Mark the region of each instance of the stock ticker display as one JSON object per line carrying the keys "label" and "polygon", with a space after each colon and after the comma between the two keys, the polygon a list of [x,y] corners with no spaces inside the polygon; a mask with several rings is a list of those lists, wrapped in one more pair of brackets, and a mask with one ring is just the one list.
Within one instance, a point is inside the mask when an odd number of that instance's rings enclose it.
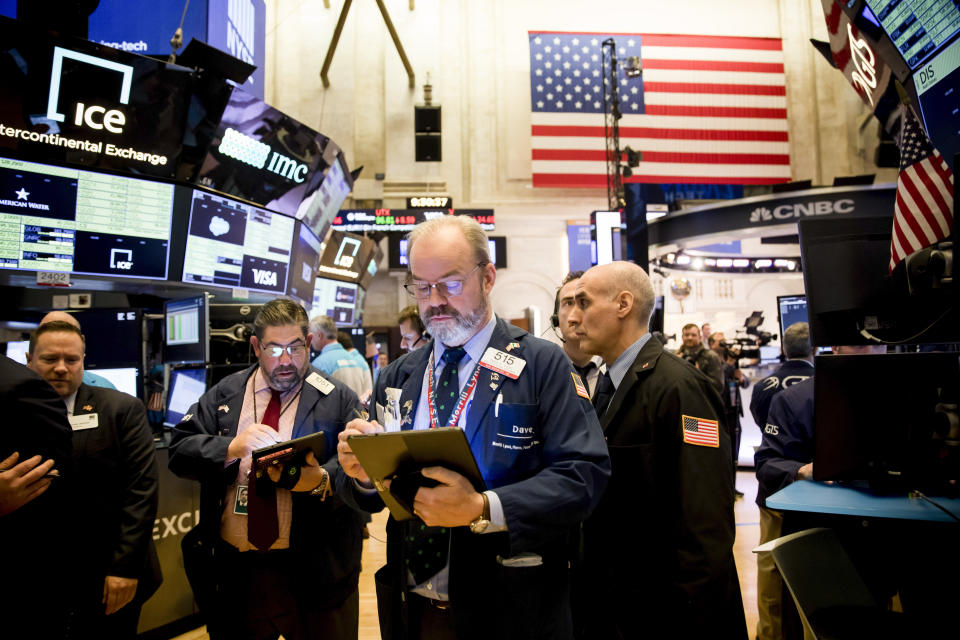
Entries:
{"label": "stock ticker display", "polygon": [[137,179],[0,158],[0,268],[28,270],[73,272],[82,274],[159,279],[166,279],[174,189],[172,185]]}
{"label": "stock ticker display", "polygon": [[262,292],[284,294],[286,287],[295,222],[294,218],[195,189],[192,201],[182,280],[186,283],[226,287],[239,287]]}

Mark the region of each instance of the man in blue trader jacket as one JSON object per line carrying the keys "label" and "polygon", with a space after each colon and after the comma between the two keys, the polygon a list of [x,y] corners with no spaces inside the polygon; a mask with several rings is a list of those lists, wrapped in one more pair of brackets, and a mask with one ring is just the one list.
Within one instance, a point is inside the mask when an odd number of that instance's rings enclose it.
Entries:
{"label": "man in blue trader jacket", "polygon": [[[567,639],[573,637],[569,605],[568,533],[591,512],[604,490],[610,471],[608,453],[587,391],[560,348],[505,323],[493,314],[489,301],[497,270],[489,261],[486,236],[476,222],[467,217],[447,216],[421,224],[410,234],[410,279],[406,288],[417,300],[432,342],[390,364],[377,379],[373,405],[399,407],[399,415],[386,421],[386,430],[457,426],[463,429],[489,490],[479,494],[461,474],[439,466],[423,468],[422,475],[440,484],[418,489],[413,505],[417,520],[388,522],[387,564],[377,575],[382,637],[394,639]],[[378,423],[356,420],[347,425],[339,444],[340,462],[351,479],[357,503],[374,512],[384,506],[347,442],[348,435],[382,430]],[[418,554],[425,547],[436,562],[427,569]]]}

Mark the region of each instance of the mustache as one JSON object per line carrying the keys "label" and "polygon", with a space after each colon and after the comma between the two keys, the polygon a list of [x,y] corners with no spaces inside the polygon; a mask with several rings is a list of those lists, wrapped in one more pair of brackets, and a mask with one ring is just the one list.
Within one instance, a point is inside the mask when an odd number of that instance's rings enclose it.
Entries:
{"label": "mustache", "polygon": [[432,318],[439,315],[444,315],[454,317],[458,317],[461,315],[455,309],[446,305],[443,305],[439,307],[431,307],[426,311],[424,313],[424,318],[428,321]]}

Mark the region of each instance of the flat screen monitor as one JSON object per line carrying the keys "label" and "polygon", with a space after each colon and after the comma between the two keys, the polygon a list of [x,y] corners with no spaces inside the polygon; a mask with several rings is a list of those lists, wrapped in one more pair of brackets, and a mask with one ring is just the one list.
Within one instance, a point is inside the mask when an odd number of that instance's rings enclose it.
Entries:
{"label": "flat screen monitor", "polygon": [[295,222],[294,218],[249,205],[233,199],[194,189],[191,207],[182,278],[183,282],[205,286],[236,287],[268,293],[283,294],[286,289]]}
{"label": "flat screen monitor", "polygon": [[214,136],[206,158],[198,172],[197,183],[291,216],[297,213],[316,172],[323,172],[335,161],[338,148],[330,155],[326,153],[327,146],[332,144],[328,138],[281,112],[254,95],[236,86],[232,92]]}
{"label": "flat screen monitor", "polygon": [[288,278],[287,294],[309,304],[312,300],[315,278],[322,250],[322,243],[306,224],[298,223],[296,236]]}
{"label": "flat screen monitor", "polygon": [[324,150],[325,157],[335,150],[336,154],[325,173],[319,170],[312,175],[306,189],[306,195],[297,210],[296,217],[310,227],[318,237],[323,238],[353,187],[353,182],[343,155],[331,141]]}
{"label": "flat screen monitor", "polygon": [[798,295],[777,296],[778,314],[781,343],[786,328],[798,322],[808,322],[806,295]]}
{"label": "flat screen monitor", "polygon": [[339,231],[332,231],[328,236],[318,269],[318,275],[324,278],[341,280],[358,283],[372,278],[369,274],[368,270],[370,262],[376,258],[377,246],[373,240],[360,235]]}
{"label": "flat screen monitor", "polygon": [[182,299],[168,300],[164,302],[164,335],[163,358],[165,364],[202,364],[209,361],[209,311],[206,293],[200,295]]}
{"label": "flat screen monitor", "polygon": [[29,349],[29,340],[23,340],[21,341],[10,341],[5,344],[5,355],[18,363],[25,365],[27,364],[26,355]]}
{"label": "flat screen monitor", "polygon": [[949,462],[956,466],[958,457],[948,438],[932,439],[933,429],[944,416],[936,416],[937,405],[950,399],[960,384],[957,354],[931,352],[817,356],[815,361],[814,392],[814,440],[813,470],[815,480],[864,481],[879,489],[953,490],[941,475]]}
{"label": "flat screen monitor", "polygon": [[118,308],[116,309],[91,309],[73,312],[73,317],[79,322],[85,338],[85,353],[84,366],[88,369],[107,369],[135,367],[139,369],[142,365],[143,357],[142,330],[142,313],[140,309]]}
{"label": "flat screen monitor", "polygon": [[94,373],[108,380],[118,390],[134,397],[139,397],[139,386],[138,379],[140,371],[139,367],[97,368],[93,368],[85,367],[85,369]]}
{"label": "flat screen monitor", "polygon": [[596,264],[601,265],[617,260],[621,260],[623,256],[623,239],[621,234],[622,214],[618,211],[596,211],[591,213],[591,218],[593,238],[596,244]]}
{"label": "flat screen monitor", "polygon": [[322,278],[316,278],[312,309],[309,314],[311,318],[318,315],[326,315],[334,320],[337,326],[347,327],[355,324],[356,306],[358,298],[359,286],[355,283],[344,282]]}
{"label": "flat screen monitor", "polygon": [[164,427],[175,427],[188,412],[190,408],[207,391],[207,373],[205,367],[176,369],[171,371],[168,390],[167,405],[164,421]]}
{"label": "flat screen monitor", "polygon": [[[406,270],[408,266],[408,240],[401,234],[389,234],[388,239],[388,265],[390,270]],[[488,241],[488,250],[491,260],[497,269],[507,269],[507,244],[505,236],[489,236]]]}
{"label": "flat screen monitor", "polygon": [[819,347],[876,344],[867,334],[891,343],[914,344],[931,344],[960,341],[960,324],[956,320],[953,293],[950,289],[939,289],[908,295],[905,284],[895,284],[889,273],[890,250],[892,230],[892,211],[884,211],[882,215],[874,217],[799,220],[798,224],[803,265],[803,272],[812,344]]}
{"label": "flat screen monitor", "polygon": [[64,163],[150,176],[173,178],[182,148],[192,80],[192,70],[76,38],[61,37],[25,23],[0,17],[0,76],[3,80],[0,109],[5,127],[3,147],[17,157],[40,162]]}
{"label": "flat screen monitor", "polygon": [[170,184],[9,159],[0,158],[0,252],[0,268],[45,271],[58,271],[123,278],[166,279],[167,272],[174,189]]}
{"label": "flat screen monitor", "polygon": [[907,65],[912,69],[918,69],[940,47],[960,30],[960,8],[954,0],[916,0],[909,2],[885,0],[865,0],[872,12],[873,16],[891,39]]}

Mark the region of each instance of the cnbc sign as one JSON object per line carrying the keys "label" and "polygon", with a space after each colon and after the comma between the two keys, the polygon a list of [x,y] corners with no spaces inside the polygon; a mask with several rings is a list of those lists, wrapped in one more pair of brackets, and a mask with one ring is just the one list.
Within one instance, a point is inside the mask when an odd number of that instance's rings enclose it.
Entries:
{"label": "cnbc sign", "polygon": [[296,161],[276,151],[272,150],[270,146],[232,128],[227,126],[218,149],[220,153],[256,168],[276,174],[298,184],[304,182],[309,169],[308,165]]}

